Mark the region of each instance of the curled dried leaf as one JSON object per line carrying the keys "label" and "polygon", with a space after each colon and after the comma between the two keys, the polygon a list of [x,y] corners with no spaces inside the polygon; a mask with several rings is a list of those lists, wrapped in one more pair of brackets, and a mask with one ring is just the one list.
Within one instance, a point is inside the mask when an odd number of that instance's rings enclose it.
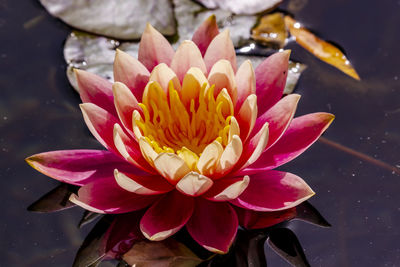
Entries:
{"label": "curled dried leaf", "polygon": [[328,64],[332,65],[351,77],[357,80],[360,80],[360,78],[355,70],[349,61],[343,53],[338,48],[331,44],[327,42],[322,40],[309,31],[305,28],[301,26],[301,24],[289,16],[285,16],[284,20],[286,26],[289,30],[290,34],[294,37],[297,43],[320,59]]}
{"label": "curled dried leaf", "polygon": [[288,35],[284,20],[284,15],[279,12],[271,14],[268,14],[262,17],[261,18],[258,25],[252,29],[252,33],[251,38],[262,44],[269,45],[278,48],[283,48],[286,42],[286,39]]}

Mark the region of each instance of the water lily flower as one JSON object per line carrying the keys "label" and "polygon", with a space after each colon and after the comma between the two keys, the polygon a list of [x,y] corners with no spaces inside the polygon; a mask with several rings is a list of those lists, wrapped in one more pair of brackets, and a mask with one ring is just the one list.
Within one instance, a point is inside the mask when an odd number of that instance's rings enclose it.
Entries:
{"label": "water lily flower", "polygon": [[149,24],[141,37],[138,60],[117,49],[114,65],[114,84],[89,72],[75,70],[83,104],[80,105],[85,122],[93,135],[107,150],[68,150],[47,152],[31,156],[26,160],[32,167],[46,175],[65,183],[81,186],[77,194],[70,197],[70,201],[90,211],[101,213],[124,213],[146,209],[140,221],[140,230],[146,238],[156,241],[166,239],[185,226],[192,238],[208,250],[219,253],[226,253],[235,237],[238,225],[264,227],[278,222],[277,218],[287,219],[294,207],[314,195],[310,187],[299,177],[291,173],[272,170],[296,157],[304,151],[327,129],[335,116],[327,113],[315,113],[293,118],[300,96],[295,93],[281,98],[287,77],[289,50],[271,55],[254,70],[250,61],[246,61],[237,68],[235,51],[228,31],[219,32],[214,15],[199,27],[191,40],[184,41],[175,51],[164,37]]}

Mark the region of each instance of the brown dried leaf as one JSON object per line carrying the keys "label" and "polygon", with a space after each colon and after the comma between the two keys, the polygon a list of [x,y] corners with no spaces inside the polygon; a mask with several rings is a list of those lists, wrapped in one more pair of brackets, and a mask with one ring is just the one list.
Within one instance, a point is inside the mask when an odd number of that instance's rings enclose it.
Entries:
{"label": "brown dried leaf", "polygon": [[301,26],[298,22],[289,16],[285,16],[284,20],[287,28],[288,28],[291,35],[294,36],[297,43],[320,59],[329,64],[332,65],[351,77],[357,80],[361,80],[359,76],[346,57],[338,48],[331,44],[322,40],[309,31],[305,28]]}
{"label": "brown dried leaf", "polygon": [[262,17],[261,18],[259,23],[256,27],[252,29],[252,38],[260,43],[268,45],[277,46],[277,48],[281,48],[285,45],[286,39],[288,35],[284,20],[284,15],[278,11],[277,13],[269,14]]}
{"label": "brown dried leaf", "polygon": [[157,266],[161,267],[168,266],[183,266],[187,267],[192,266],[196,266],[203,261],[194,254],[194,253],[181,243],[173,239],[170,238],[163,241],[152,242],[147,240],[137,242],[133,246],[128,252],[123,255],[123,260],[131,266],[144,267]]}

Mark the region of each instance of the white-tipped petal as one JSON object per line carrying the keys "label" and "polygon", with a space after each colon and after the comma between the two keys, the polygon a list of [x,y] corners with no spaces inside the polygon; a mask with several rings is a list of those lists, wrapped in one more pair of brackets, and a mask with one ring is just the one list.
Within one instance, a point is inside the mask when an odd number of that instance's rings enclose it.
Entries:
{"label": "white-tipped petal", "polygon": [[255,124],[257,117],[258,108],[257,107],[257,96],[254,94],[250,94],[246,99],[241,107],[237,116],[238,120],[239,121],[241,126],[247,126],[240,129],[244,128],[246,131],[241,131],[241,136],[242,140],[246,140],[248,137]]}
{"label": "white-tipped petal", "polygon": [[227,187],[222,191],[213,197],[213,200],[220,201],[228,201],[234,199],[235,199],[241,195],[247,187],[249,183],[250,179],[249,176],[244,176],[243,179],[236,182],[232,184]]}
{"label": "white-tipped petal", "polygon": [[154,166],[154,161],[158,154],[146,140],[143,136],[139,141],[139,144],[141,152],[144,158],[153,166]]}
{"label": "white-tipped petal", "polygon": [[158,194],[159,192],[149,189],[138,183],[134,180],[130,178],[123,173],[119,172],[116,168],[114,171],[114,177],[118,185],[122,188],[130,192],[142,195],[151,195]]}
{"label": "white-tipped petal", "polygon": [[175,184],[183,177],[190,172],[190,168],[187,165],[184,160],[177,155],[172,153],[160,153],[154,160],[154,165],[158,172],[171,183]]}
{"label": "white-tipped petal", "polygon": [[242,168],[244,168],[255,162],[260,156],[263,152],[266,146],[267,146],[269,134],[269,127],[268,129],[269,124],[266,122],[261,129],[252,139],[258,140],[257,144],[252,154],[246,163]]}
{"label": "white-tipped petal", "polygon": [[196,172],[190,172],[184,176],[176,185],[177,190],[184,194],[192,196],[198,196],[204,193],[213,185],[213,181],[209,178]]}
{"label": "white-tipped petal", "polygon": [[201,155],[197,164],[197,167],[201,174],[206,175],[210,175],[214,173],[215,169],[220,157],[223,152],[223,148],[221,144],[217,141],[213,141],[212,143],[206,146]]}
{"label": "white-tipped petal", "polygon": [[242,154],[243,148],[242,142],[239,136],[235,135],[234,135],[231,142],[226,146],[221,156],[217,166],[216,173],[220,174],[224,174],[226,173],[233,168],[233,167],[237,162]]}

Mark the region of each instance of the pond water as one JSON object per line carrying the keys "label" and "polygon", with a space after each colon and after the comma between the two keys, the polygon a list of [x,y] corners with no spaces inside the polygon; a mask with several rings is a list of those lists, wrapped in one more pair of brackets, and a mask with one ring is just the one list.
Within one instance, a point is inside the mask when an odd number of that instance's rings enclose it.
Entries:
{"label": "pond water", "polygon": [[[319,0],[308,0],[303,8],[295,13],[297,19],[324,39],[333,40],[342,46],[361,77],[361,82],[355,81],[334,68],[320,61],[297,45],[291,44],[293,59],[307,64],[308,68],[301,77],[296,92],[303,95],[296,115],[319,111],[332,112],[337,118],[323,137],[398,168],[393,171],[329,145],[325,142],[318,142],[296,160],[280,168],[301,176],[317,193],[310,201],[332,225],[330,229],[321,228],[301,222],[293,222],[290,227],[297,235],[312,266],[400,266],[400,175],[400,54],[399,49],[400,1],[394,0],[371,1]],[[65,74],[66,66],[62,56],[63,43],[71,29],[60,21],[53,18],[35,1],[22,1],[0,0],[0,7],[0,158],[0,245],[1,249],[0,266],[71,266],[76,252],[90,227],[80,229],[76,227],[83,211],[78,207],[57,213],[47,214],[30,213],[25,208],[55,186],[57,182],[33,170],[24,162],[24,158],[35,153],[60,149],[87,148],[102,148],[91,136],[83,122],[79,108],[79,97],[69,84]],[[269,266],[289,266],[269,249],[267,253]]]}

